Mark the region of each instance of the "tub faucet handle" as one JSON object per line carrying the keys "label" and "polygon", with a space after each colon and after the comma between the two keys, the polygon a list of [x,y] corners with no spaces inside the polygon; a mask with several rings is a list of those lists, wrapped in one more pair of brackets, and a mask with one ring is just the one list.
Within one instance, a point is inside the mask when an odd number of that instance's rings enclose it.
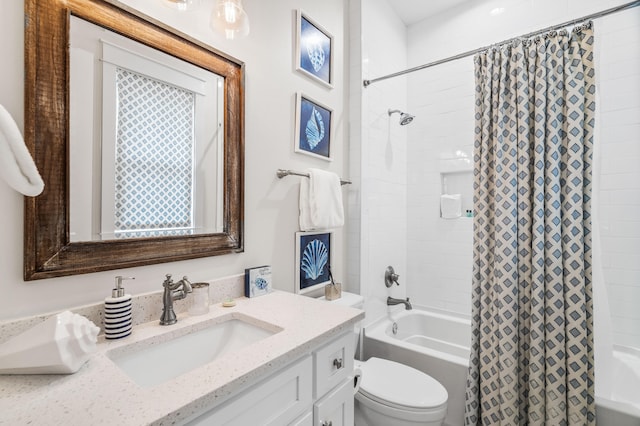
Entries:
{"label": "tub faucet handle", "polygon": [[385,275],[385,284],[387,288],[390,288],[394,283],[399,286],[399,282],[398,281],[399,275],[395,273],[394,269],[391,265],[386,268]]}

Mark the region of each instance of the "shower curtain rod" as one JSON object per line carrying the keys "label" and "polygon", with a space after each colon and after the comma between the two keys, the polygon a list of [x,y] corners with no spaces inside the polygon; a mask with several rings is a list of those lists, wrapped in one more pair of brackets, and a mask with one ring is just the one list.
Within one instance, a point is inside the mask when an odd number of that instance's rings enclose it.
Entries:
{"label": "shower curtain rod", "polygon": [[635,7],[640,6],[640,0],[636,0],[619,6],[614,7],[576,19],[542,29],[520,36],[508,39],[501,42],[462,53],[443,59],[404,70],[369,80],[363,80],[363,85],[366,89],[370,84],[410,73],[459,59],[479,53],[488,49],[493,46],[500,45],[514,41],[518,39],[527,38],[547,32],[560,29],[571,25],[575,25],[581,22],[606,16],[617,12]]}

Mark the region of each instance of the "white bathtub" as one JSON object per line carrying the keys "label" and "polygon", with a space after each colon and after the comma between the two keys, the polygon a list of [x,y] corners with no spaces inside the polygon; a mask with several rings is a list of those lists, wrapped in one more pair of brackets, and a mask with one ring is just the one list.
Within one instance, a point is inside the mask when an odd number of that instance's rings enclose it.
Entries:
{"label": "white bathtub", "polygon": [[[366,358],[374,356],[404,363],[429,374],[445,386],[449,394],[448,411],[445,424],[451,426],[464,425],[464,409],[465,387],[468,364],[471,329],[469,319],[437,311],[414,307],[412,311],[404,311],[390,316],[365,329],[364,336],[364,353]],[[640,351],[626,350],[615,348],[613,359],[613,388],[609,395],[596,397],[597,411],[597,425],[602,426],[640,426]],[[397,324],[397,334],[393,333],[393,323]]]}

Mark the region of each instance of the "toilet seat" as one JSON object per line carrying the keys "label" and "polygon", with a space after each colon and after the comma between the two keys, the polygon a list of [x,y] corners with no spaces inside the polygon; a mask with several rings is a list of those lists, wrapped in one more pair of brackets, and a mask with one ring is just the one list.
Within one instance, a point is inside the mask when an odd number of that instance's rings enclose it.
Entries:
{"label": "toilet seat", "polygon": [[358,367],[362,370],[362,376],[359,393],[368,399],[383,405],[401,410],[420,411],[438,411],[442,408],[446,409],[448,395],[444,386],[430,376],[414,368],[392,361],[373,357],[363,363],[358,363]]}

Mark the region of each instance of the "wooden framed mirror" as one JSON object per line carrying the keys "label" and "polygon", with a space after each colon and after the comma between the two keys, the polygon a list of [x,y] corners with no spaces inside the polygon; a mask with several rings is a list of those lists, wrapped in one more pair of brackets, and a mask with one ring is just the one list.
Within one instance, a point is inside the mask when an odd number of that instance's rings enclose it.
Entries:
{"label": "wooden framed mirror", "polygon": [[[32,280],[219,255],[243,251],[244,183],[244,64],[199,42],[138,14],[102,0],[25,0],[25,140],[45,182],[44,192],[36,197],[25,197],[24,246],[24,280]],[[70,170],[70,21],[76,18],[80,19],[217,75],[220,79],[222,133],[219,147],[221,154],[219,192],[220,197],[218,228],[215,232],[171,234],[105,239],[79,240],[70,236],[71,175]]]}

